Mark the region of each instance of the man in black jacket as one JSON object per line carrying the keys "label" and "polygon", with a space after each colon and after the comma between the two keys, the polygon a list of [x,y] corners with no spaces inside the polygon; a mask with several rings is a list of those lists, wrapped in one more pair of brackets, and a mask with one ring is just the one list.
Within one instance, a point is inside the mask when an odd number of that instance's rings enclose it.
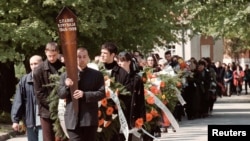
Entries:
{"label": "man in black jacket", "polygon": [[89,60],[88,51],[84,48],[78,48],[77,51],[78,73],[79,78],[78,83],[78,90],[75,90],[73,94],[73,98],[78,100],[79,107],[79,111],[78,116],[75,116],[70,90],[70,86],[72,86],[74,82],[69,77],[68,79],[66,73],[61,75],[60,84],[58,89],[58,93],[59,97],[66,100],[66,109],[64,117],[65,117],[65,123],[69,137],[70,141],[96,141],[96,136],[98,125],[98,102],[105,97],[105,91],[104,78],[102,73],[96,70],[87,67]]}
{"label": "man in black jacket", "polygon": [[50,94],[54,87],[50,86],[47,85],[51,83],[50,78],[49,78],[51,74],[59,74],[58,70],[64,65],[58,58],[59,54],[59,49],[57,43],[53,42],[50,42],[46,45],[45,50],[45,54],[47,58],[46,60],[35,69],[33,75],[34,83],[34,87],[35,93],[39,108],[38,113],[40,117],[42,129],[43,129],[43,137],[44,141],[54,141],[55,139],[55,134],[53,129],[53,125],[54,121],[53,122],[50,118],[49,104],[47,100],[47,98]]}
{"label": "man in black jacket", "polygon": [[104,43],[101,47],[101,60],[103,64],[104,62],[104,66],[108,73],[109,72],[112,78],[113,77],[114,77],[116,82],[118,82],[123,85],[126,86],[129,84],[128,74],[124,69],[119,66],[115,60],[115,58],[118,52],[118,48],[117,47],[114,43],[110,42],[106,42],[108,43]]}
{"label": "man in black jacket", "polygon": [[[103,64],[104,64],[105,70],[109,73],[111,77],[114,77],[115,81],[123,85],[128,91],[129,85],[129,76],[128,72],[118,65],[116,61],[115,62],[115,58],[118,53],[118,49],[116,45],[114,43],[110,42],[105,42],[101,47],[101,59],[100,59]],[[122,141],[123,136],[122,134],[117,134],[112,137],[111,141]],[[123,102],[124,100],[121,95],[119,95],[119,100],[120,98]],[[118,128],[118,133],[120,128]]]}

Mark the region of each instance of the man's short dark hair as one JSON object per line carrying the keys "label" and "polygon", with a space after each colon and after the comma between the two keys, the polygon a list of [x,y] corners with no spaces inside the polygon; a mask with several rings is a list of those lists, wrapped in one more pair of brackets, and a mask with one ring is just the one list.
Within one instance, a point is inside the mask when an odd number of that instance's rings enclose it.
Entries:
{"label": "man's short dark hair", "polygon": [[166,51],[165,53],[165,57],[167,55],[171,55],[171,51]]}
{"label": "man's short dark hair", "polygon": [[[133,52],[133,54],[138,53],[141,58],[145,58],[144,57],[140,51],[136,50]],[[134,56],[135,56],[135,55],[134,54]]]}
{"label": "man's short dark hair", "polygon": [[206,62],[202,60],[199,60],[198,65],[201,65],[206,66]]}

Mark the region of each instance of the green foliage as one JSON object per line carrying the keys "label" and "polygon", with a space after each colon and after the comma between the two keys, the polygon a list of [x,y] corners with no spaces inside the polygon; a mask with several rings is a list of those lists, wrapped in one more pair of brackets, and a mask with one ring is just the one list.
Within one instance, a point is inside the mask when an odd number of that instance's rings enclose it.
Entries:
{"label": "green foliage", "polygon": [[78,45],[87,47],[92,57],[100,53],[98,49],[101,44],[107,41],[113,41],[119,46],[119,50],[134,50],[138,49],[145,53],[151,50],[157,43],[161,47],[167,40],[167,43],[181,41],[181,38],[175,34],[182,29],[192,29],[194,34],[199,33],[215,37],[238,38],[243,42],[239,46],[248,47],[250,37],[249,22],[249,17],[250,9],[248,6],[248,1],[242,0],[237,1],[229,0],[221,0],[217,1],[211,0],[206,1],[202,0],[155,0],[151,1],[147,0],[142,0],[138,1],[134,0],[117,1],[93,0],[88,1],[72,0],[66,0],[62,1],[54,0],[38,0],[40,1],[28,0],[23,1],[17,0],[10,1],[5,0],[0,1],[0,16],[1,20],[0,25],[0,53],[1,51],[0,61],[5,62],[6,60],[23,61],[24,56],[30,56],[33,54],[41,54],[46,43],[50,41],[56,41],[60,43],[57,30],[57,25],[55,20],[63,6],[67,6],[77,15],[78,39]]}
{"label": "green foliage", "polygon": [[118,127],[120,127],[119,119],[117,118],[116,118],[113,120],[112,121],[108,127],[99,126],[101,127],[98,127],[103,129],[99,132],[97,132],[97,134],[96,141],[99,141],[110,140],[113,136],[114,135],[118,133],[119,129]]}
{"label": "green foliage", "polygon": [[[1,7],[0,12],[1,23],[0,21],[0,49],[6,50],[8,48],[12,49],[11,53],[15,53],[15,55],[11,55],[4,51],[0,58],[1,61],[7,60],[4,57],[15,61],[13,57],[18,55],[25,56],[30,56],[33,54],[40,54],[47,42],[52,41],[56,41],[60,43],[58,36],[57,27],[55,20],[58,15],[60,10],[65,6],[67,6],[77,15],[78,39],[78,46],[84,46],[89,50],[91,57],[100,53],[97,49],[103,43],[107,41],[112,41],[118,44],[120,50],[127,49],[134,50],[138,47],[143,51],[148,51],[152,49],[155,43],[162,44],[162,40],[173,41],[175,42],[177,38],[172,32],[174,30],[179,30],[169,12],[181,7],[175,7],[175,3],[167,1],[156,0],[152,1],[145,0],[139,1],[132,0],[128,1],[104,1],[100,0],[94,1],[84,1],[66,0],[62,1],[54,0],[49,0],[37,1],[31,0],[27,1],[13,0],[11,2],[4,0],[0,2]],[[24,58],[17,57],[16,60],[20,61]]]}
{"label": "green foliage", "polygon": [[11,62],[19,60],[19,61],[23,61],[24,59],[24,55],[19,53],[14,50],[14,48],[6,48],[4,47],[8,45],[5,45],[1,46],[1,42],[0,45],[0,52],[1,56],[0,58],[0,62],[4,62],[11,61]]}
{"label": "green foliage", "polygon": [[176,94],[176,89],[175,91],[176,85],[179,81],[180,83],[180,78],[178,76],[172,77],[174,76],[164,75],[159,75],[159,77],[166,85],[163,87],[161,87],[161,92],[162,90],[163,95],[165,95],[167,100],[167,106],[171,112],[173,112],[177,102],[178,102],[178,100]]}
{"label": "green foliage", "polygon": [[47,99],[49,103],[49,109],[51,114],[50,117],[53,121],[54,120],[53,126],[53,130],[54,130],[56,136],[59,137],[64,140],[65,139],[67,139],[67,137],[64,133],[60,125],[60,121],[58,115],[58,108],[59,98],[57,94],[57,90],[59,86],[59,84],[60,76],[57,74],[54,74],[50,75],[50,77],[51,83],[48,85],[46,86],[50,86],[54,87],[52,91],[48,97]]}
{"label": "green foliage", "polygon": [[10,113],[6,113],[6,112],[0,110],[0,123],[4,123],[8,124],[12,123]]}
{"label": "green foliage", "polygon": [[200,2],[200,0],[186,0],[185,7],[188,11],[188,16],[185,17],[185,19],[190,21],[188,26],[193,30],[195,35],[198,32],[205,35],[211,35],[216,39],[219,37],[224,37],[229,39],[234,38],[238,38],[241,40],[241,44],[236,47],[239,48],[249,47],[250,36],[249,32],[250,32],[249,28],[250,13],[249,2],[244,0],[232,1],[234,0],[221,0],[217,1],[211,0]]}
{"label": "green foliage", "polygon": [[19,62],[21,63],[17,63],[14,67],[15,67],[15,74],[18,79],[20,79],[25,73],[26,75],[26,71],[24,66],[23,63]]}

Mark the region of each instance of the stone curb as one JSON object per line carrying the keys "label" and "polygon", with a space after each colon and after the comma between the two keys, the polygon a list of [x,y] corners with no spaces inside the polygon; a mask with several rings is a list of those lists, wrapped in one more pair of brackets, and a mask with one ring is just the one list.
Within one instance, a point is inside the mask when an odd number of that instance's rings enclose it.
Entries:
{"label": "stone curb", "polygon": [[16,131],[9,131],[11,132],[3,133],[0,135],[0,141],[5,141],[15,136],[16,136],[17,132],[16,134]]}
{"label": "stone curb", "polygon": [[230,97],[224,96],[220,98],[221,97],[218,97],[216,102],[214,103],[250,103],[250,95],[243,95],[244,94],[237,96],[238,95],[233,95]]}

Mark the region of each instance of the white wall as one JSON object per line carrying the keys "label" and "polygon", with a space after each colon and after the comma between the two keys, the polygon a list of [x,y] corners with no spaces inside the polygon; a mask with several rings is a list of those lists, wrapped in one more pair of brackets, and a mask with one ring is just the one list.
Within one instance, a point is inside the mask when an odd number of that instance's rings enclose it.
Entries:
{"label": "white wall", "polygon": [[198,60],[199,59],[201,58],[200,51],[201,53],[200,46],[200,35],[195,35],[191,40],[190,56],[189,60],[192,56],[193,57]]}
{"label": "white wall", "polygon": [[221,38],[220,40],[216,40],[214,46],[213,55],[213,59],[214,57],[213,61],[219,61],[223,62],[223,58],[224,46],[223,48],[224,44],[223,46],[223,41]]}
{"label": "white wall", "polygon": [[[196,35],[191,38],[191,40],[188,39],[188,34],[191,34],[191,32],[189,29],[185,35],[186,42],[184,45],[184,60],[188,60],[192,57],[193,57],[198,60],[201,58],[201,54],[200,35]],[[213,61],[217,61],[219,60],[223,62],[226,60],[223,60],[223,53],[224,49],[223,44],[223,40],[216,40],[214,44],[213,52]],[[176,49],[176,53],[172,55],[177,55],[183,57],[183,49],[182,42],[178,42],[180,43],[175,43],[170,45],[175,45]],[[168,50],[164,47],[159,47],[155,46],[154,50],[152,51],[159,54],[161,58],[164,58],[164,53]]]}

